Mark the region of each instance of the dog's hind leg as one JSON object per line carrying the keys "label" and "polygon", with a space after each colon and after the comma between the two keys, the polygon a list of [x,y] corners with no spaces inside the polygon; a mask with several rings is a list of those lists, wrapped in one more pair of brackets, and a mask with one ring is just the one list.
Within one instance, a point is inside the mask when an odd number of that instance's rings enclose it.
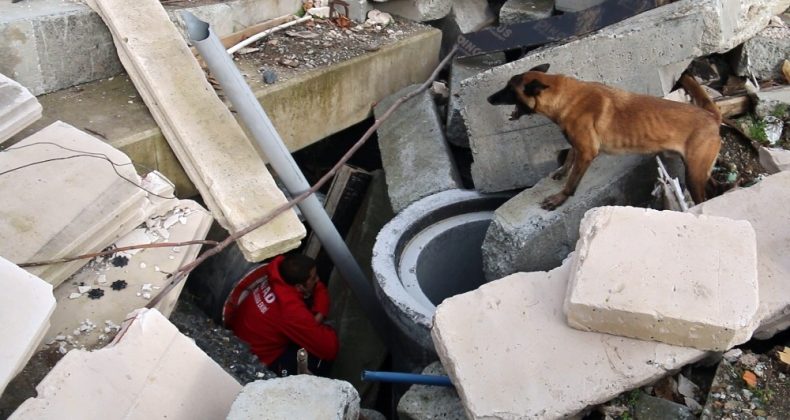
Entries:
{"label": "dog's hind leg", "polygon": [[684,157],[686,166],[687,178],[687,184],[694,202],[698,204],[706,200],[705,187],[721,146],[720,138],[714,138],[702,139],[688,148]]}

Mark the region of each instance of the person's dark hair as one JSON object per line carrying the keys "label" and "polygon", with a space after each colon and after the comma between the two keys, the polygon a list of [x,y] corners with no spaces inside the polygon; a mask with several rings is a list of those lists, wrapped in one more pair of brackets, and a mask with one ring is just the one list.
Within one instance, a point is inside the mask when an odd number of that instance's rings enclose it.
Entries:
{"label": "person's dark hair", "polygon": [[293,285],[304,284],[309,279],[311,270],[316,266],[315,262],[312,258],[299,254],[287,254],[279,267],[280,274],[286,283]]}

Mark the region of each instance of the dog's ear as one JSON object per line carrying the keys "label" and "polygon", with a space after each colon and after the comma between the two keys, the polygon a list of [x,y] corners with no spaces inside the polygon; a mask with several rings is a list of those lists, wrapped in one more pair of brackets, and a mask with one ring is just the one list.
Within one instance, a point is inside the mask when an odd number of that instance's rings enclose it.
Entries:
{"label": "dog's ear", "polygon": [[529,71],[533,71],[546,73],[548,70],[550,66],[550,64],[549,63],[546,63],[539,65],[529,70]]}
{"label": "dog's ear", "polygon": [[523,86],[523,91],[525,95],[529,97],[533,97],[538,96],[540,92],[549,87],[536,79],[534,79]]}

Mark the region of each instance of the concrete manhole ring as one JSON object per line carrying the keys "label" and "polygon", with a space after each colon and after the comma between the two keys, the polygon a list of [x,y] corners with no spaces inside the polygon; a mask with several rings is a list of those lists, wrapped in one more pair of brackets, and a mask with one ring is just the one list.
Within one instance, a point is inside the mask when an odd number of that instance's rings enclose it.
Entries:
{"label": "concrete manhole ring", "polygon": [[426,197],[410,205],[389,222],[380,232],[374,245],[372,265],[376,282],[375,287],[377,295],[389,317],[403,333],[423,349],[433,353],[434,349],[430,336],[430,328],[436,306],[448,297],[475,289],[485,282],[482,269],[481,246],[495,209],[512,196],[508,194],[484,194],[468,190],[449,190]]}

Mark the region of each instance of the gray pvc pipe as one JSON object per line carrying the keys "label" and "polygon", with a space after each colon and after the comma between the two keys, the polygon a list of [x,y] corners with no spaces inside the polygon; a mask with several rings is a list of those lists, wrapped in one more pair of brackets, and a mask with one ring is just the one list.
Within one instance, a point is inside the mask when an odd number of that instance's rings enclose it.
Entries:
{"label": "gray pvc pipe", "polygon": [[[206,22],[199,19],[189,12],[181,12],[190,40],[200,53],[208,66],[213,76],[217,79],[225,94],[252,135],[259,148],[263,152],[291,195],[295,196],[308,190],[310,186],[259,102],[224,47]],[[363,310],[385,343],[388,341],[383,310],[377,303],[371,284],[353,256],[318,199],[314,195],[310,195],[298,205],[303,214],[344,279],[352,290]]]}

